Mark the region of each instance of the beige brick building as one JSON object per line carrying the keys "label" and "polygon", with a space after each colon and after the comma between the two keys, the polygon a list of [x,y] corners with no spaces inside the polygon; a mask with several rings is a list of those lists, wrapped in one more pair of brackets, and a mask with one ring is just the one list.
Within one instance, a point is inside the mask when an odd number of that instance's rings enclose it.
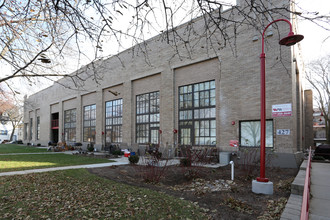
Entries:
{"label": "beige brick building", "polygon": [[[162,146],[171,147],[184,144],[199,146],[217,147],[221,151],[234,151],[229,144],[230,140],[238,140],[241,148],[250,148],[257,147],[259,143],[260,97],[260,71],[261,33],[255,27],[242,23],[238,26],[226,27],[229,38],[225,45],[220,33],[205,39],[205,22],[203,18],[198,18],[193,21],[177,27],[176,32],[188,39],[174,39],[170,33],[169,44],[165,38],[165,34],[156,36],[151,39],[124,51],[110,58],[93,63],[78,70],[83,81],[62,79],[48,88],[30,96],[25,100],[24,119],[24,142],[47,144],[50,141],[82,142],[85,147],[89,142],[93,142],[98,150],[102,150],[107,144],[117,143],[127,147],[160,142]],[[279,39],[285,37],[290,30],[286,22],[278,22],[276,26],[269,27],[265,41],[266,63],[266,87],[267,149],[271,149],[285,157],[303,150],[310,142],[309,128],[307,124],[312,123],[312,119],[307,112],[312,108],[311,100],[305,100],[309,95],[304,94],[303,78],[303,65],[298,44],[292,47],[283,47],[278,44]],[[289,106],[290,115],[277,117],[271,113],[273,106]],[[240,16],[234,8],[223,12],[223,16]],[[295,20],[288,14],[294,28],[297,33]],[[194,33],[185,33],[193,29]],[[287,1],[278,1],[282,4]],[[276,14],[272,19],[277,19]]]}

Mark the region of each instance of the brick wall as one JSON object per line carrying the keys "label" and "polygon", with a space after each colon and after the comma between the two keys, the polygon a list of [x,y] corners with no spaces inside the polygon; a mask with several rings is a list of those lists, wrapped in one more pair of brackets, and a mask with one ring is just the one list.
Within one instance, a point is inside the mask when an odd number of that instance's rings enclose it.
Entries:
{"label": "brick wall", "polygon": [[[236,33],[228,31],[231,37],[226,46],[222,45],[221,37],[217,38],[216,34],[210,40],[202,37],[204,20],[199,18],[193,23],[189,23],[196,31],[196,35],[189,39],[189,45],[179,41],[175,46],[167,44],[162,34],[122,52],[108,59],[97,61],[92,69],[90,64],[77,71],[85,80],[81,82],[81,86],[72,90],[56,84],[31,96],[26,101],[31,104],[25,106],[25,115],[24,122],[28,123],[28,112],[40,109],[41,129],[41,143],[46,144],[50,137],[50,112],[59,112],[61,125],[60,135],[62,131],[63,113],[65,109],[77,108],[77,142],[82,142],[82,107],[89,104],[96,104],[97,113],[96,136],[96,145],[100,150],[104,142],[102,134],[105,124],[105,101],[123,98],[123,141],[129,145],[134,144],[135,140],[135,97],[139,94],[155,91],[160,91],[160,128],[163,132],[163,144],[173,145],[175,136],[173,129],[178,127],[178,86],[210,80],[216,80],[217,138],[217,147],[225,151],[232,150],[229,146],[229,140],[239,139],[239,121],[244,120],[258,120],[260,116],[260,64],[259,57],[261,49],[260,36],[257,40],[253,37],[258,36],[258,32],[251,27],[242,25],[236,29]],[[294,48],[281,47],[277,44],[280,37],[277,33],[288,33],[288,28],[285,23],[278,23],[279,31],[271,29],[273,33],[265,39],[266,63],[266,118],[274,120],[274,149],[279,152],[290,153],[297,151],[297,142],[301,137],[303,122],[296,123],[300,118],[301,107],[297,105],[297,79],[295,67],[293,63],[294,50],[299,49],[295,46]],[[291,117],[272,118],[272,105],[292,103],[293,112]],[[284,136],[276,136],[276,129],[290,129],[290,135]],[[69,79],[61,79],[60,83],[72,88],[73,82]],[[187,29],[188,24],[178,27],[177,32],[184,33]],[[109,90],[118,92],[117,97],[107,90]],[[223,16],[230,14],[225,12]]]}

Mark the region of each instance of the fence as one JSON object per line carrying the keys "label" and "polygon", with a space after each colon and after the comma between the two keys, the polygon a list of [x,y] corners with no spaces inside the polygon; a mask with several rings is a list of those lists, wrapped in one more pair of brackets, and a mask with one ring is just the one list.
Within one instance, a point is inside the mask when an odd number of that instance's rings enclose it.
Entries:
{"label": "fence", "polygon": [[306,174],[304,186],[303,199],[301,210],[301,213],[300,220],[308,220],[309,216],[309,206],[310,188],[310,183],[311,157],[312,152],[310,146],[308,160],[306,170]]}

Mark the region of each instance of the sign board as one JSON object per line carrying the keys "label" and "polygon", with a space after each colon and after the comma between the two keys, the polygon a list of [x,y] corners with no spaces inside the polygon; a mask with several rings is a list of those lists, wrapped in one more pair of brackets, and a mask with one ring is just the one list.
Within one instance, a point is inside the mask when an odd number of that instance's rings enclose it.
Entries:
{"label": "sign board", "polygon": [[277,135],[290,135],[290,129],[277,129],[276,132]]}
{"label": "sign board", "polygon": [[281,117],[292,116],[292,104],[290,103],[286,104],[284,104],[272,105],[272,117]]}
{"label": "sign board", "polygon": [[238,147],[239,142],[237,141],[239,140],[230,140],[230,146],[233,147]]}

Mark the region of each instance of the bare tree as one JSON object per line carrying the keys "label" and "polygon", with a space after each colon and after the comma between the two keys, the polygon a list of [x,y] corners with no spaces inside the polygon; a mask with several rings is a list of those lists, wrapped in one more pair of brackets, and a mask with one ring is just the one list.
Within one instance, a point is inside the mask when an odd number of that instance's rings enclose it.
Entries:
{"label": "bare tree", "polygon": [[[93,62],[105,56],[109,56],[158,34],[162,34],[164,40],[177,51],[177,56],[190,56],[194,47],[193,39],[200,38],[208,39],[212,37],[218,39],[217,43],[206,40],[213,50],[228,46],[232,48],[234,56],[236,49],[235,38],[239,33],[239,27],[248,24],[260,32],[276,15],[295,16],[309,20],[329,30],[329,15],[321,15],[316,12],[305,11],[298,6],[293,6],[294,1],[273,1],[237,0],[237,5],[226,4],[219,0],[198,0],[194,1],[178,0],[140,0],[132,1],[118,0],[114,1],[96,0],[32,0],[14,1],[0,0],[0,65],[7,67],[2,73],[0,82],[6,82],[11,79],[24,77],[30,84],[33,78],[44,77],[55,80],[59,77],[70,77],[74,80],[85,80],[76,70],[73,74],[69,74],[75,70],[79,69],[81,64]],[[205,25],[205,32],[197,33],[194,29],[193,19],[201,15]],[[188,22],[187,28],[181,33],[175,26]],[[187,51],[184,55],[179,53],[178,46],[183,44]],[[232,11],[224,16],[222,9],[232,7]],[[70,64],[73,60],[67,61],[67,57],[77,57],[74,65]],[[96,71],[93,78],[96,82],[99,78]],[[85,50],[92,44],[91,50]],[[147,61],[147,53],[143,51]]]}
{"label": "bare tree", "polygon": [[316,102],[318,107],[322,113],[325,121],[326,137],[327,143],[330,143],[330,105],[330,59],[329,55],[319,59],[307,65],[306,77],[309,83],[311,84],[314,91],[314,99]]}

